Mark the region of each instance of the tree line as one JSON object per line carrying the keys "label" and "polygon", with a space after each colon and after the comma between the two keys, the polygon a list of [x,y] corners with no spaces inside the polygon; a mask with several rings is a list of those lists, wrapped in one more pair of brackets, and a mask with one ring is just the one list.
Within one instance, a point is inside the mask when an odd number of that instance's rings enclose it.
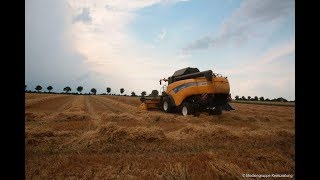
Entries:
{"label": "tree line", "polygon": [[[53,93],[55,92],[51,92],[53,88],[51,85],[47,87],[48,92],[42,92],[41,90],[43,89],[41,85],[37,85],[35,88],[36,91],[27,90],[27,85],[25,85],[25,92],[32,93],[36,93],[34,92],[41,93]],[[77,93],[69,93],[73,90],[68,86],[67,86],[63,88],[63,92],[59,93],[60,94],[76,94],[74,95],[82,94],[83,88],[82,86],[79,86],[75,89],[79,92]],[[107,87],[106,90],[107,93],[103,93],[100,95],[117,95],[115,94],[111,94],[111,88],[109,87]],[[91,94],[96,95],[97,91],[95,88],[92,88],[89,93],[84,93],[83,95]],[[151,94],[148,95],[150,96],[158,96],[159,94],[157,90],[153,90]],[[120,92],[122,96],[124,92],[125,92],[125,90],[124,88],[120,88]],[[142,91],[141,94],[142,97],[146,96],[146,91]],[[131,93],[131,96],[137,96],[135,92],[133,90]],[[124,96],[127,96],[125,93]]]}
{"label": "tree line", "polygon": [[[247,97],[243,96],[236,95],[235,98],[235,100],[254,101],[269,101],[284,102],[288,102],[288,100],[284,98],[281,97],[272,99],[267,98],[265,99],[262,95],[261,97],[255,96],[254,97],[248,96]],[[63,90],[64,92],[59,93],[68,94],[82,94],[83,88],[82,86],[79,86],[76,88],[79,93],[69,93],[72,89],[68,86],[63,88]],[[111,88],[107,86],[106,91],[108,93],[103,93],[100,95],[118,95],[116,94],[111,94]],[[152,92],[147,96],[159,96],[159,92],[156,90],[152,90]],[[42,93],[42,86],[38,85],[34,88],[37,92],[38,93]],[[94,87],[90,91],[90,93],[84,93],[84,95],[91,94],[96,95],[97,91]],[[49,86],[47,86],[48,93],[53,93],[50,91],[54,88],[51,85]],[[141,94],[142,97],[144,97],[148,94],[147,93],[146,91],[142,91]],[[124,88],[120,88],[120,92],[122,96],[124,92],[125,92],[125,89]],[[25,86],[25,92],[33,93],[36,91],[28,91],[26,90],[27,86],[26,84]],[[131,96],[138,96],[133,90],[131,93]],[[124,96],[127,96],[125,93]]]}
{"label": "tree line", "polygon": [[267,98],[265,99],[262,95],[261,97],[253,96],[255,97],[247,96],[247,98],[244,96],[241,97],[237,95],[235,97],[235,100],[239,100],[250,101],[269,101],[284,102],[288,102],[288,100],[284,98],[281,97],[272,99]]}

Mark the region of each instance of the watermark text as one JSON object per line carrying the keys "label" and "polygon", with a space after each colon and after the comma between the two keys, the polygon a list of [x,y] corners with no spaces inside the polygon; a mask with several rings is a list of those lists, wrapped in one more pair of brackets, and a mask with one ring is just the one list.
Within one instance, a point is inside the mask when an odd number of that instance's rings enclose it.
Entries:
{"label": "watermark text", "polygon": [[271,178],[275,177],[279,178],[283,177],[284,178],[293,178],[293,174],[242,174],[242,177],[247,178]]}

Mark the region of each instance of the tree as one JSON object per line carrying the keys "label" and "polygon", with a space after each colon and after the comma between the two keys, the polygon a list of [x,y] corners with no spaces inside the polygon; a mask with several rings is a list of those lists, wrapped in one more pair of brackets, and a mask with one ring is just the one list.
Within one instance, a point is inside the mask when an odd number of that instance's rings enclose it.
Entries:
{"label": "tree", "polygon": [[239,96],[237,94],[235,97],[235,100],[239,100]]}
{"label": "tree", "polygon": [[27,87],[27,86],[26,84],[25,87],[25,91]]}
{"label": "tree", "polygon": [[264,101],[264,97],[260,97],[259,99],[260,101]]}
{"label": "tree", "polygon": [[64,88],[63,91],[66,91],[64,92],[69,93],[70,90],[71,92],[71,88],[68,86]]}
{"label": "tree", "polygon": [[270,101],[270,99],[268,98],[264,101]]}
{"label": "tree", "polygon": [[78,85],[77,90],[81,95],[81,91],[82,93],[83,87],[81,86],[79,86]]}
{"label": "tree", "polygon": [[288,101],[284,98],[280,97],[281,98],[277,98],[276,101],[281,102],[286,102]]}
{"label": "tree", "polygon": [[258,97],[256,95],[254,98],[255,101],[258,101]]}
{"label": "tree", "polygon": [[50,94],[50,91],[54,88],[52,86],[48,86],[47,89],[49,92]]}
{"label": "tree", "polygon": [[242,96],[241,100],[242,98],[242,100],[246,100],[245,96]]}
{"label": "tree", "polygon": [[248,100],[251,100],[251,96],[248,96]]}
{"label": "tree", "polygon": [[132,91],[131,96],[136,96],[135,92],[133,92]]}
{"label": "tree", "polygon": [[108,95],[111,91],[111,88],[109,87],[106,88]]}
{"label": "tree", "polygon": [[160,93],[156,90],[152,90],[151,94],[150,95],[154,97],[157,97],[159,94]]}
{"label": "tree", "polygon": [[41,89],[42,91],[42,87],[39,85],[37,85],[35,89],[36,89],[39,93]]}
{"label": "tree", "polygon": [[92,88],[91,91],[94,95],[96,95],[96,91],[97,92],[95,88]]}
{"label": "tree", "polygon": [[141,92],[141,96],[144,97],[146,95],[146,91],[142,91],[144,92]]}
{"label": "tree", "polygon": [[121,87],[120,92],[122,95],[125,90],[124,89],[124,88],[122,88]]}

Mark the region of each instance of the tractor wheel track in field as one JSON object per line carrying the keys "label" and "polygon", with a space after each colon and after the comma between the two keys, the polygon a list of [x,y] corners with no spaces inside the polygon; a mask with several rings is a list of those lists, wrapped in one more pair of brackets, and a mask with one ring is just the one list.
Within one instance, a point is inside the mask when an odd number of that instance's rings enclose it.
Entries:
{"label": "tractor wheel track in field", "polygon": [[51,96],[60,96],[56,94],[43,94],[33,93],[31,94],[25,94],[25,100],[27,101],[33,99],[38,99]]}
{"label": "tractor wheel track in field", "polygon": [[97,103],[95,104],[104,108],[104,111],[102,112],[108,111],[106,112],[110,111],[117,114],[121,113],[129,111],[127,110],[129,109],[122,106],[119,104],[113,103],[115,102],[108,100],[110,99],[101,99],[101,97],[92,97],[94,102]]}
{"label": "tractor wheel track in field", "polygon": [[108,105],[108,106],[115,107],[115,106],[119,108],[117,109],[121,109],[121,112],[128,112],[128,111],[132,113],[135,113],[138,108],[138,107],[135,106],[130,104],[119,101],[117,101],[107,97],[103,97],[99,96],[101,97],[95,97],[101,102]]}
{"label": "tractor wheel track in field", "polygon": [[127,100],[121,99],[121,95],[120,97],[106,96],[97,96],[99,97],[112,100],[113,101],[127,105],[133,106],[134,107],[138,107],[141,103],[141,102],[138,97],[126,97],[131,99],[129,100]]}
{"label": "tractor wheel track in field", "polygon": [[55,96],[48,99],[44,99],[29,106],[26,106],[26,111],[37,112],[43,112],[48,113],[50,114],[64,111],[66,108],[67,110],[75,98],[75,96]]}

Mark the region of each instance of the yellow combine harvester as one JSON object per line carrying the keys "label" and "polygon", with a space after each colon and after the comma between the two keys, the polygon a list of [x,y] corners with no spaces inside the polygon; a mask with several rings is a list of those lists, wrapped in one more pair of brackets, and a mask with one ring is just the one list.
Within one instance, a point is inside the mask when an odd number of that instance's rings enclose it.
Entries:
{"label": "yellow combine harvester", "polygon": [[192,68],[188,67],[177,71],[171,76],[167,79],[160,79],[160,86],[163,80],[169,84],[166,86],[166,90],[162,92],[161,96],[153,97],[141,97],[142,104],[140,105],[140,109],[148,110],[151,109],[161,109],[168,113],[178,111],[180,111],[182,115],[194,115],[200,112],[209,112],[209,114],[221,114],[223,110],[227,111],[234,110],[228,103],[230,99],[230,86],[227,77],[223,77],[220,75],[214,73],[210,70],[200,72],[197,68]]}

